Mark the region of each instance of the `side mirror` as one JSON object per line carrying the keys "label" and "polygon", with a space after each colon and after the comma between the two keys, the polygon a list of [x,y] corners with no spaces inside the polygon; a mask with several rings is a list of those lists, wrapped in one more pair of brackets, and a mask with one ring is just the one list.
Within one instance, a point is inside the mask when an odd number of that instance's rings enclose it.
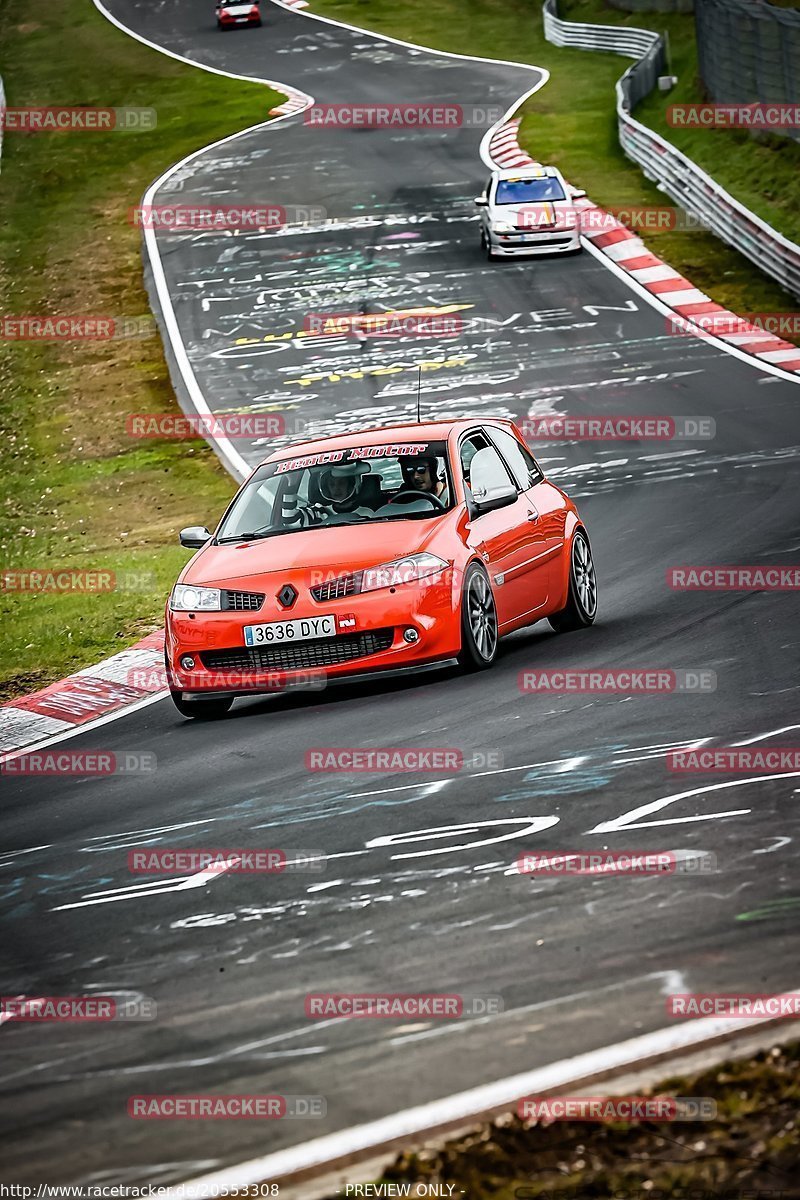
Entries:
{"label": "side mirror", "polygon": [[488,198],[484,194],[483,196],[474,197],[474,204],[478,207],[488,207]]}
{"label": "side mirror", "polygon": [[473,501],[473,506],[477,515],[509,505],[516,501],[518,494],[516,487],[509,478],[503,465],[496,452],[488,446],[476,453],[470,465],[470,489]]}
{"label": "side mirror", "polygon": [[181,530],[179,536],[180,545],[187,548],[198,549],[205,545],[212,535],[206,527],[188,527]]}
{"label": "side mirror", "polygon": [[473,493],[474,507],[478,516],[486,512],[493,511],[512,504],[516,501],[518,494],[513,485],[509,483],[493,489],[484,496]]}
{"label": "side mirror", "polygon": [[585,190],[579,189],[571,189],[571,194],[573,199],[585,198],[586,194]]}

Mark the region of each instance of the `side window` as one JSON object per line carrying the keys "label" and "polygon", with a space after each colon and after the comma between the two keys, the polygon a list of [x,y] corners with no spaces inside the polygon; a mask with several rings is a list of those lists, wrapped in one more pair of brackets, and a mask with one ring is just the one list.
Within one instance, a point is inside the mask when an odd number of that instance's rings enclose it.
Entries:
{"label": "side window", "polygon": [[477,432],[467,436],[461,444],[460,451],[460,459],[464,482],[470,487],[470,466],[473,458],[478,451],[489,446],[489,442],[482,433]]}
{"label": "side window", "polygon": [[526,490],[542,480],[543,475],[529,450],[524,446],[511,434],[505,430],[490,427],[489,433],[493,442],[500,451],[511,470],[517,483],[521,490]]}

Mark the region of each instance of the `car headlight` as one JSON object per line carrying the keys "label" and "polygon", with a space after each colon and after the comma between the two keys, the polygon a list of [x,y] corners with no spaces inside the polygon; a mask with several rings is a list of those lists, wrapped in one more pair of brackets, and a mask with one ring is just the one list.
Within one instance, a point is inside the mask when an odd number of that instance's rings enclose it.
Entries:
{"label": "car headlight", "polygon": [[448,562],[428,552],[411,555],[366,569],[362,574],[360,592],[366,592],[383,588],[392,587],[416,581],[428,576],[440,573],[448,568]]}
{"label": "car headlight", "polygon": [[178,584],[173,589],[170,599],[170,609],[174,611],[221,611],[221,593],[220,589]]}
{"label": "car headlight", "polygon": [[513,232],[513,226],[508,222],[496,220],[492,222],[492,228],[494,232],[504,234]]}

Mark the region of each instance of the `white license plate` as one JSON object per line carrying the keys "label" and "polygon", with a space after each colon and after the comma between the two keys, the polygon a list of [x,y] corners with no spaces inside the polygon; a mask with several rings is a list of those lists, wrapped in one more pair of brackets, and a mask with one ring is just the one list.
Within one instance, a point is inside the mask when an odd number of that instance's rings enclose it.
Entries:
{"label": "white license plate", "polygon": [[317,638],[335,636],[337,632],[335,615],[324,615],[317,617],[244,626],[245,643],[248,647],[309,640]]}

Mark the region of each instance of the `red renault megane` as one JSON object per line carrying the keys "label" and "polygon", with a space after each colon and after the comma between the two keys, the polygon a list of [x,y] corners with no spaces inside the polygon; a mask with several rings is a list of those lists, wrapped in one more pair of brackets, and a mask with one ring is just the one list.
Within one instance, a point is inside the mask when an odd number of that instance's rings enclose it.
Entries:
{"label": "red renault megane", "polygon": [[461,420],[381,428],[309,442],[274,452],[241,486],[213,535],[205,527],[182,530],[181,545],[199,548],[174,587],[166,608],[166,668],[172,697],[182,715],[211,718],[225,714],[236,696],[272,691],[311,679],[330,681],[373,673],[388,674],[456,661],[469,670],[490,667],[497,653],[498,637],[547,617],[557,632],[592,625],[597,611],[597,584],[588,534],[573,502],[544,476],[513,423],[502,420]]}

